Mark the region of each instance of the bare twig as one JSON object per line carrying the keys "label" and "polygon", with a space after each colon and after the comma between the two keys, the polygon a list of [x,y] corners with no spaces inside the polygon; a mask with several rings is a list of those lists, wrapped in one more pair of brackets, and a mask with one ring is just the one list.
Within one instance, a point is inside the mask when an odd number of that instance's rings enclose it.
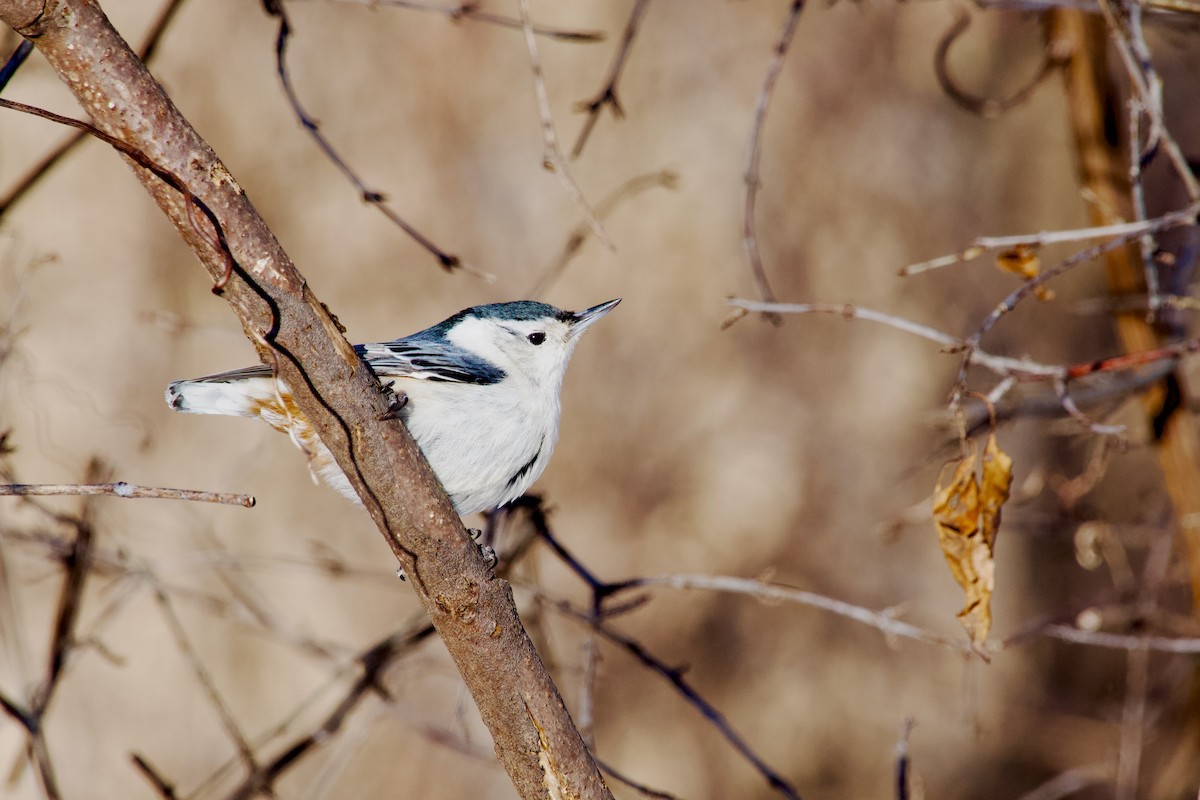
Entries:
{"label": "bare twig", "polygon": [[1070,643],[1117,650],[1130,651],[1143,649],[1155,652],[1179,654],[1200,654],[1200,638],[1179,638],[1151,635],[1128,634],[1083,630],[1069,625],[1052,624],[1039,631],[1042,635]]}
{"label": "bare twig", "polygon": [[1074,795],[1091,785],[1109,782],[1113,778],[1111,766],[1104,764],[1091,764],[1068,770],[1057,775],[1032,790],[1020,796],[1017,800],[1060,800]]}
{"label": "bare twig", "polygon": [[[27,172],[0,200],[0,217],[26,195],[42,178],[46,173],[83,141],[87,138],[88,134],[84,130],[71,135],[49,153],[34,167]],[[152,60],[164,35],[185,0],[167,0],[146,34],[138,54],[142,61],[148,63]],[[31,44],[26,39],[24,44]]]}
{"label": "bare twig", "polygon": [[685,677],[683,669],[672,666],[654,656],[639,642],[613,630],[591,612],[579,610],[564,601],[546,598],[560,613],[583,622],[605,639],[619,646],[653,672],[669,682],[687,702],[701,713],[739,754],[761,774],[773,790],[792,800],[801,800],[798,792],[787,780],[768,765],[740,735],[736,733],[724,715],[695,689]]}
{"label": "bare twig", "polygon": [[1054,47],[1053,42],[1046,46],[1041,67],[1031,80],[1008,97],[1000,99],[977,96],[962,88],[950,72],[948,61],[949,52],[955,41],[967,31],[971,23],[971,17],[964,9],[959,9],[955,20],[939,42],[935,54],[935,72],[942,89],[953,101],[966,110],[986,118],[995,118],[1027,101],[1053,74],[1055,70],[1063,65],[1067,54]]}
{"label": "bare twig", "polygon": [[678,796],[661,790],[655,789],[634,780],[618,771],[605,762],[598,760],[598,764],[605,773],[617,781],[629,787],[644,797],[651,798],[651,800],[681,800]]}
{"label": "bare twig", "polygon": [[1052,381],[1055,393],[1059,400],[1062,407],[1070,417],[1092,433],[1104,436],[1118,436],[1124,433],[1125,425],[1104,425],[1093,420],[1084,413],[1076,404],[1069,393],[1067,381],[1060,378]]}
{"label": "bare twig", "polygon": [[619,119],[625,115],[617,94],[619,82],[643,16],[650,0],[635,0],[635,4],[626,23],[618,50],[606,76],[604,85],[598,93],[590,100],[578,103],[575,110],[586,113],[585,120],[572,151],[572,158],[579,158],[604,106],[611,106],[614,117]]}
{"label": "bare twig", "polygon": [[[61,796],[54,766],[45,739],[44,720],[61,682],[69,658],[77,644],[76,631],[86,582],[91,572],[94,541],[91,504],[85,500],[78,515],[56,514],[51,518],[72,529],[75,535],[60,555],[64,570],[44,677],[33,692],[27,708],[6,695],[0,694],[0,707],[25,729],[28,753],[37,771],[43,792],[49,800],[58,800]],[[96,476],[104,469],[99,462],[94,460],[88,464],[87,476]]]}
{"label": "bare twig", "polygon": [[0,68],[0,93],[4,90],[11,79],[33,51],[33,46],[31,42],[23,39],[14,51]]}
{"label": "bare twig", "polygon": [[813,607],[850,619],[878,630],[889,639],[910,639],[968,654],[972,651],[968,643],[932,632],[899,620],[894,609],[877,611],[811,592],[750,579],[716,575],[668,574],[627,579],[615,585],[618,592],[636,588],[660,587],[681,590],[704,590],[746,595],[763,601],[786,602]]}
{"label": "bare twig", "polygon": [[126,498],[158,498],[235,505],[251,508],[256,505],[256,499],[249,495],[210,492],[194,490],[139,486],[122,482],[95,484],[0,484],[0,495],[61,496],[108,496]]}
{"label": "bare twig", "polygon": [[895,770],[896,780],[896,800],[909,800],[911,779],[910,772],[910,740],[915,721],[912,717],[908,717],[904,721],[896,747],[896,766]]}
{"label": "bare twig", "polygon": [[[441,14],[455,21],[474,21],[519,30],[523,27],[520,19],[484,12],[478,2],[441,3],[412,0],[323,0],[327,2],[363,6],[370,8],[391,7]],[[534,24],[532,28],[536,35],[561,41],[580,43],[596,43],[606,40],[606,33],[598,31],[567,30]]]}
{"label": "bare twig", "polygon": [[[625,201],[651,188],[659,187],[674,189],[678,184],[678,175],[668,169],[657,172],[636,176],[627,181],[599,202],[595,208],[596,214],[601,220],[605,219]],[[531,298],[541,297],[561,276],[573,258],[577,255],[593,229],[586,221],[576,226],[569,235],[562,251],[556,260],[546,267],[539,279],[526,295]]]}
{"label": "bare twig", "polygon": [[898,272],[902,276],[908,276],[969,261],[987,253],[1023,247],[1037,249],[1053,244],[1075,242],[1109,237],[1120,243],[1128,242],[1147,234],[1194,223],[1200,211],[1200,202],[1194,202],[1187,207],[1150,220],[1120,223],[1079,229],[999,237],[979,237],[964,249],[956,253],[905,266]]}
{"label": "bare twig", "polygon": [[173,603],[164,591],[156,585],[153,589],[153,596],[158,604],[169,629],[181,653],[190,665],[195,676],[205,695],[218,715],[227,734],[234,743],[247,770],[253,772],[257,767],[254,752],[237,723],[232,711],[222,697],[215,684],[211,675],[193,646],[185,628],[174,609]]}
{"label": "bare twig", "polygon": [[580,210],[595,236],[610,250],[615,250],[615,245],[596,213],[590,205],[571,173],[559,146],[550,107],[540,55],[540,50],[534,33],[530,16],[529,0],[519,0],[520,15],[525,34],[525,40],[534,81],[534,87],[543,138],[543,166],[557,174],[562,185]]}
{"label": "bare twig", "polygon": [[[812,303],[770,303],[731,297],[728,302],[731,306],[755,313],[798,314],[833,314],[848,319],[857,319],[879,323],[939,344],[949,352],[956,352],[967,347],[967,340],[904,318],[867,308],[846,304]],[[977,348],[969,352],[970,363],[981,366],[1001,376],[1015,376],[1026,379],[1051,379],[1066,375],[1068,368],[1063,366],[1049,365],[1028,360],[993,355]]]}
{"label": "bare twig", "polygon": [[[756,104],[753,125],[747,148],[746,164],[744,172],[745,195],[743,211],[743,242],[750,264],[752,273],[763,301],[774,303],[776,299],[771,287],[759,252],[756,219],[756,197],[761,184],[760,170],[761,144],[766,117],[775,85],[780,74],[797,26],[800,14],[804,7],[804,0],[793,0],[786,15],[782,29],[773,49],[773,57],[764,76]],[[777,324],[780,318],[768,314],[766,318]]]}
{"label": "bare twig", "polygon": [[275,47],[277,73],[289,103],[298,120],[327,158],[355,188],[363,201],[374,207],[435,258],[441,267],[449,272],[460,269],[490,282],[495,280],[493,275],[481,271],[463,262],[459,256],[445,251],[395,212],[388,204],[386,195],[379,191],[368,187],[365,182],[341,155],[320,129],[319,123],[305,110],[293,85],[287,65],[287,47],[292,35],[292,28],[282,0],[264,0],[264,6],[269,14],[278,18],[279,24]]}
{"label": "bare twig", "polygon": [[[978,346],[983,337],[1006,315],[1014,310],[1019,303],[1047,282],[1070,269],[1126,246],[1129,241],[1123,238],[1116,238],[1078,252],[1023,283],[996,306],[979,327],[966,340],[962,362],[952,395],[951,405],[957,407],[965,389],[967,368],[972,363],[971,354]],[[1181,221],[1174,220],[1172,215],[1165,215],[1151,222],[1157,223],[1151,230],[1160,230],[1178,224],[1187,224],[1187,220]]]}
{"label": "bare twig", "polygon": [[177,795],[173,785],[160,775],[142,755],[133,752],[130,757],[133,764],[138,771],[150,784],[163,800],[177,800]]}
{"label": "bare twig", "polygon": [[[1071,9],[1096,14],[1100,13],[1099,0],[975,0],[975,4],[984,9],[1045,12],[1062,9]],[[1147,10],[1158,15],[1158,19],[1167,20],[1174,14],[1200,14],[1200,3],[1193,0],[1145,0],[1144,4]]]}
{"label": "bare twig", "polygon": [[336,735],[368,694],[378,692],[387,697],[381,682],[383,672],[403,655],[434,634],[433,625],[422,623],[417,626],[394,632],[366,649],[355,659],[361,667],[360,675],[336,707],[313,730],[298,737],[274,758],[255,767],[228,796],[228,800],[247,800],[265,792],[270,793],[278,779],[306,756]]}

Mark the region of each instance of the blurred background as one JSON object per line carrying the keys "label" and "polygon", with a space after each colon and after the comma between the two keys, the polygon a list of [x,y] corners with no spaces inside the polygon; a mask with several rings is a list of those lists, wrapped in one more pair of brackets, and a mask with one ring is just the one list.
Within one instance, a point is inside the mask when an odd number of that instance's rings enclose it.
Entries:
{"label": "blurred background", "polygon": [[[423,328],[470,304],[534,297],[575,310],[619,296],[625,299],[579,346],[564,384],[561,441],[538,490],[556,536],[590,569],[606,580],[663,573],[706,573],[772,580],[879,611],[960,641],[963,595],[946,568],[927,509],[936,477],[958,448],[945,406],[960,361],[934,344],[886,327],[832,316],[788,316],[778,327],[753,315],[723,330],[730,296],[758,298],[743,244],[744,174],[756,106],[790,3],[649,2],[618,85],[623,120],[604,110],[570,172],[593,207],[635,180],[604,215],[613,250],[591,236],[555,271],[583,216],[557,175],[546,170],[529,51],[518,27],[418,10],[317,0],[289,3],[291,77],[308,112],[363,180],[423,234],[495,280],[448,272],[355,192],[299,125],[275,74],[276,21],[249,0],[183,2],[150,66],[178,106],[220,155],[352,342],[388,340]],[[93,458],[128,483],[254,494],[255,509],[157,500],[98,499],[90,505],[95,550],[72,651],[44,725],[63,798],[157,797],[130,757],[136,753],[182,797],[233,797],[250,756],[265,763],[322,723],[359,675],[357,657],[384,636],[420,621],[420,609],[367,515],[309,477],[302,454],[260,422],[172,414],[161,398],[167,382],[252,364],[256,355],[190,251],[109,147],[86,141],[0,219],[0,417],[10,482],[79,483]],[[658,589],[612,625],[685,676],[760,757],[807,798],[894,797],[897,744],[909,718],[914,795],[944,798],[1112,797],[1121,742],[1141,753],[1137,796],[1194,797],[1198,786],[1173,768],[1198,758],[1186,741],[1194,657],[1153,653],[1134,670],[1127,652],[1047,638],[1039,626],[1133,603],[1154,542],[1169,541],[1152,633],[1194,637],[1185,553],[1169,549],[1175,523],[1140,404],[1115,398],[1098,412],[1129,428],[1116,445],[1071,420],[1031,416],[1003,423],[998,440],[1015,461],[1015,486],[997,542],[994,640],[1030,633],[984,662],[959,650],[900,638],[816,609],[726,594]],[[845,2],[804,8],[763,129],[757,228],[763,263],[779,300],[857,304],[966,336],[1019,281],[983,260],[902,279],[900,267],[959,250],[976,237],[1086,226],[1062,82],[1053,76],[1007,113],[987,119],[954,103],[937,83],[934,54],[961,7],[947,2]],[[647,787],[688,799],[779,797],[705,718],[658,675],[544,601],[589,602],[588,589],[543,546],[534,546],[510,576],[541,652],[604,762]],[[449,658],[434,637],[398,656],[335,734],[273,781],[278,798],[516,796]],[[16,498],[0,500],[0,689],[26,699],[45,675],[71,526]],[[1025,302],[983,341],[989,352],[1053,363],[1083,362],[1121,353],[1107,309],[1103,265],[1089,262],[1054,280],[1054,302]],[[601,91],[633,2],[531,4],[539,26],[607,34],[601,43],[538,37],[553,122],[568,154],[585,120],[574,107]],[[981,96],[1009,97],[1038,74],[1045,34],[1038,14],[976,10],[946,60],[958,83]],[[1187,154],[1199,156],[1195,16],[1186,24],[1147,15],[1147,36],[1167,87],[1167,112]],[[14,185],[69,131],[8,111],[0,119],[0,192]],[[0,719],[0,795],[42,797],[20,726]],[[36,53],[4,95],[77,117],[79,108]],[[107,2],[112,22],[136,47],[162,7],[154,0]],[[1146,618],[1108,618],[1114,632],[1146,631]],[[519,20],[517,3],[493,2],[482,10]],[[597,647],[592,695],[586,694],[590,647]],[[78,499],[39,504],[77,515]],[[972,386],[987,392],[995,381],[972,371]],[[1143,712],[1130,729],[1130,691]],[[645,796],[614,780],[617,797]]]}

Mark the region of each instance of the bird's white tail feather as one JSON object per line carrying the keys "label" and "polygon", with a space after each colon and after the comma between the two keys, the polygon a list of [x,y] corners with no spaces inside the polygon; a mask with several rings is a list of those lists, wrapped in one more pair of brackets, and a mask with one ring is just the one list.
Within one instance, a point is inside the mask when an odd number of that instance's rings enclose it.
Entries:
{"label": "bird's white tail feather", "polygon": [[277,395],[275,381],[270,378],[250,378],[227,382],[209,381],[177,381],[170,384],[166,392],[166,401],[176,411],[187,413],[256,417],[260,414],[263,402],[273,402]]}

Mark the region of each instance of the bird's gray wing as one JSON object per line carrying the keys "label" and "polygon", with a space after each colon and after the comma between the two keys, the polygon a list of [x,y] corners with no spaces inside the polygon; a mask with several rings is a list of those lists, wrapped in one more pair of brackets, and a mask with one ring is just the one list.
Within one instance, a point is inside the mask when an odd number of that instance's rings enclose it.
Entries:
{"label": "bird's gray wing", "polygon": [[[384,343],[356,345],[354,349],[381,378],[407,378],[486,385],[497,383],[505,377],[504,371],[483,359],[442,340],[415,338],[406,338]],[[248,379],[269,377],[273,374],[269,367],[262,364],[193,379],[193,382],[216,383],[230,383]]]}
{"label": "bird's gray wing", "polygon": [[384,343],[359,345],[354,348],[381,378],[404,377],[436,381],[488,385],[497,383],[505,377],[505,372],[489,362],[444,340],[411,337]]}

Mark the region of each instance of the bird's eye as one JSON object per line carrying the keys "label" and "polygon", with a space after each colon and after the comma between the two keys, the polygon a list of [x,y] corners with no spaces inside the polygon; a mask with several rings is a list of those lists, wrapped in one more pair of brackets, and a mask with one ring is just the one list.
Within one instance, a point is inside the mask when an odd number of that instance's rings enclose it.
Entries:
{"label": "bird's eye", "polygon": [[543,344],[547,335],[543,332],[537,331],[539,332],[534,332],[528,335],[528,341],[535,346]]}

